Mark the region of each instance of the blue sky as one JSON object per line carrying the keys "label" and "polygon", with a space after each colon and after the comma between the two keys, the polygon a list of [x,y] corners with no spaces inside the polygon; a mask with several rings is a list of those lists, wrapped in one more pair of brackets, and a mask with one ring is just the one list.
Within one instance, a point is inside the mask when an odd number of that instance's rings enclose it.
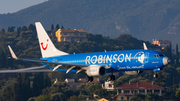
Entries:
{"label": "blue sky", "polygon": [[8,13],[12,13],[16,12],[20,10],[28,7],[34,5],[45,2],[45,1],[49,1],[47,0],[0,0],[0,14]]}

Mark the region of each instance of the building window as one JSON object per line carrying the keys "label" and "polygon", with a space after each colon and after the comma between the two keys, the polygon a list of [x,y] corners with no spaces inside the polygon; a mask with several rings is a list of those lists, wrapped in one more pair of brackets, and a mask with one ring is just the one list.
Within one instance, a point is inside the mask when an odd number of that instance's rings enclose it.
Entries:
{"label": "building window", "polygon": [[109,84],[109,88],[112,88],[112,84]]}
{"label": "building window", "polygon": [[131,90],[132,95],[133,94],[137,93],[137,91],[135,90]]}
{"label": "building window", "polygon": [[127,100],[129,100],[129,97],[127,97]]}
{"label": "building window", "polygon": [[139,93],[145,93],[145,91],[146,90],[143,89],[139,90]]}
{"label": "building window", "polygon": [[84,36],[84,34],[80,34],[80,36]]}
{"label": "building window", "polygon": [[160,90],[153,90],[155,91],[153,92],[158,94]]}
{"label": "building window", "polygon": [[63,35],[67,35],[67,33],[63,33]]}
{"label": "building window", "polygon": [[78,33],[74,33],[75,36],[78,36]]}
{"label": "building window", "polygon": [[147,93],[152,94],[152,90],[147,90]]}
{"label": "building window", "polygon": [[123,100],[123,97],[120,98]]}
{"label": "building window", "polygon": [[124,90],[125,95],[127,93],[129,93],[129,90]]}
{"label": "building window", "polygon": [[66,40],[71,40],[71,38],[70,37],[66,37]]}

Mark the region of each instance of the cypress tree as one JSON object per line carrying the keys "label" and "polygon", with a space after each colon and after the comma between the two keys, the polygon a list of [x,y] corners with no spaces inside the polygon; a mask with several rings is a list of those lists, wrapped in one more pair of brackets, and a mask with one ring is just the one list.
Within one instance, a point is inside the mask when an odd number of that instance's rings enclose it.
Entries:
{"label": "cypress tree", "polygon": [[172,59],[172,47],[170,43],[169,50],[169,57],[171,61]]}
{"label": "cypress tree", "polygon": [[22,85],[22,80],[21,73],[19,73],[17,79],[17,83],[14,83],[13,88],[14,97],[14,101],[23,101],[23,94],[22,96],[23,92],[22,94],[22,87],[21,89]]}
{"label": "cypress tree", "polygon": [[50,87],[51,86],[51,82],[50,78],[46,75],[44,79],[44,87],[42,88]]}
{"label": "cypress tree", "polygon": [[27,31],[27,27],[25,26],[24,25],[21,29],[21,31]]}
{"label": "cypress tree", "polygon": [[174,58],[175,60],[174,56],[175,58],[174,53],[172,53],[172,55],[171,64],[175,64]]}
{"label": "cypress tree", "polygon": [[41,94],[41,90],[43,89],[44,80],[43,73],[37,73],[34,78],[33,81],[33,93],[34,95],[32,96],[39,96],[37,95]]}
{"label": "cypress tree", "polygon": [[63,25],[62,27],[61,25],[61,29],[64,29]]}
{"label": "cypress tree", "polygon": [[58,30],[60,28],[58,23],[56,26],[56,30]]}
{"label": "cypress tree", "polygon": [[178,48],[178,44],[176,44],[176,64],[179,65],[179,55]]}
{"label": "cypress tree", "polygon": [[51,27],[51,31],[55,30],[54,29],[54,25],[52,23]]}
{"label": "cypress tree", "polygon": [[5,33],[5,29],[3,28],[2,27],[1,32]]}
{"label": "cypress tree", "polygon": [[3,50],[1,50],[0,57],[0,68],[5,68],[6,66],[6,56]]}
{"label": "cypress tree", "polygon": [[28,30],[30,30],[34,32],[36,31],[36,29],[34,25],[32,24],[31,23],[28,27]]}
{"label": "cypress tree", "polygon": [[21,32],[21,27],[18,27],[17,30],[17,36],[18,38]]}
{"label": "cypress tree", "polygon": [[23,97],[23,101],[27,101],[27,100],[30,96],[30,81],[28,77],[27,73],[22,73],[21,76],[22,74],[21,78],[22,76],[22,87],[21,88]]}
{"label": "cypress tree", "polygon": [[13,32],[15,28],[14,26],[10,26],[12,27],[8,27],[8,32]]}

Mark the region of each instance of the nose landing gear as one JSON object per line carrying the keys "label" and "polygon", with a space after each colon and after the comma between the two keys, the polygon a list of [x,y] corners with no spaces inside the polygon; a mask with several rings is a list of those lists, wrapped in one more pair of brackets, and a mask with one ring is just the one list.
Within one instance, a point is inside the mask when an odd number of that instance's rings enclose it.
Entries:
{"label": "nose landing gear", "polygon": [[154,73],[153,76],[154,78],[158,78],[158,77],[157,73]]}
{"label": "nose landing gear", "polygon": [[109,75],[107,78],[108,81],[114,81],[115,79],[115,75]]}

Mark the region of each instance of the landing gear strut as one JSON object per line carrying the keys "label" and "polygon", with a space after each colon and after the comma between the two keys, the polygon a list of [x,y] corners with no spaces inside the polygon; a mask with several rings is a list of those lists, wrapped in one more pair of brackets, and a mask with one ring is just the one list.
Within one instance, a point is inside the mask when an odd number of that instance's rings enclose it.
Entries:
{"label": "landing gear strut", "polygon": [[108,81],[114,81],[115,79],[115,75],[110,75],[107,77]]}
{"label": "landing gear strut", "polygon": [[154,73],[153,76],[154,78],[158,78],[158,77],[157,73]]}
{"label": "landing gear strut", "polygon": [[92,82],[93,81],[93,77],[86,76],[86,78],[85,78],[87,82]]}

